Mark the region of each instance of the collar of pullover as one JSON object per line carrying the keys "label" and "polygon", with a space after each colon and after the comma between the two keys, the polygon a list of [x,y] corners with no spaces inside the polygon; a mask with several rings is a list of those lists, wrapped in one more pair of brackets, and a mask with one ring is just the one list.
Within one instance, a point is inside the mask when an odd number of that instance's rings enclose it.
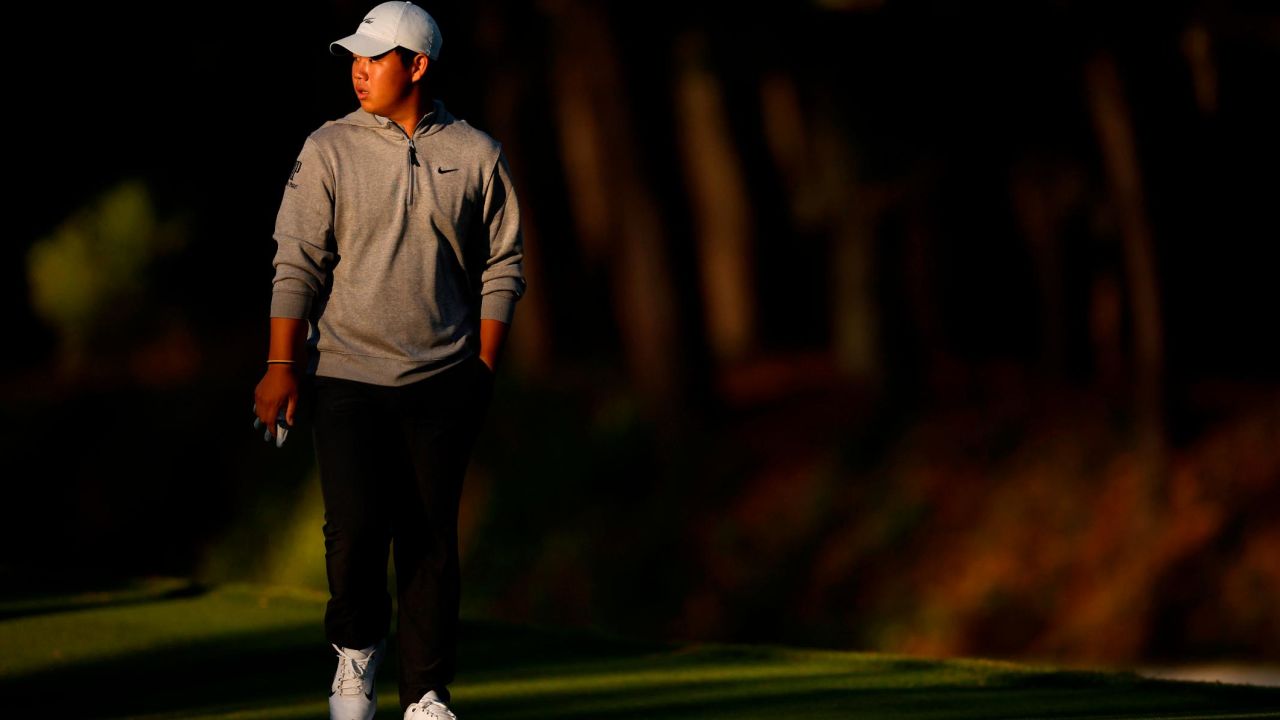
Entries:
{"label": "collar of pullover", "polygon": [[[433,98],[433,109],[421,118],[414,133],[414,137],[431,135],[441,130],[455,120],[445,107],[443,101],[438,98]],[[391,118],[366,111],[362,108],[358,108],[335,122],[388,130],[398,134],[402,131]]]}

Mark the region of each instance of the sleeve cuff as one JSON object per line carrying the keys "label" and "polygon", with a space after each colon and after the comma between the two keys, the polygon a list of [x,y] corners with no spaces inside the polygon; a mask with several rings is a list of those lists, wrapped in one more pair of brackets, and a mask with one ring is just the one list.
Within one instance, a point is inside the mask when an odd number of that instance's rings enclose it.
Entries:
{"label": "sleeve cuff", "polygon": [[481,319],[492,319],[497,320],[510,325],[517,297],[513,291],[501,290],[484,294],[481,299]]}
{"label": "sleeve cuff", "polygon": [[310,295],[288,291],[277,291],[272,294],[270,317],[279,317],[303,319],[308,317],[312,299]]}

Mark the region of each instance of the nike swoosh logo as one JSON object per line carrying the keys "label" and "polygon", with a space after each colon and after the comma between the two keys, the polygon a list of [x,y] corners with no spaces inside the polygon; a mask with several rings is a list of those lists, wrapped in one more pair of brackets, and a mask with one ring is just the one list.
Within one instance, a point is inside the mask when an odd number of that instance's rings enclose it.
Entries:
{"label": "nike swoosh logo", "polygon": [[448,169],[442,168],[438,168],[438,173],[441,174],[445,174],[445,173],[457,171],[460,168],[454,168]]}

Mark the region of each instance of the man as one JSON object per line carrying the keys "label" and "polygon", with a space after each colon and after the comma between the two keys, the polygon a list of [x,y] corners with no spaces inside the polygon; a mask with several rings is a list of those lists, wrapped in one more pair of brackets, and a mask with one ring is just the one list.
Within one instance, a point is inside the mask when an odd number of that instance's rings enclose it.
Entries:
{"label": "man", "polygon": [[325,506],[324,538],[330,599],[325,610],[326,636],[339,658],[330,693],[330,718],[370,720],[376,707],[375,674],[385,652],[391,605],[386,579],[387,548],[394,539],[401,704],[405,719],[453,718],[447,686],[455,678],[460,590],[456,516],[469,455],[491,398],[494,374],[515,304],[525,291],[519,209],[502,144],[448,112],[442,101],[430,95],[425,80],[442,47],[439,28],[427,12],[409,2],[386,2],[372,8],[352,35],[330,44],[330,53],[352,57],[351,78],[360,108],[313,131],[304,142],[285,187],[274,234],[276,243],[267,372],[255,390],[255,422],[267,425],[267,439],[293,425],[297,416],[310,417]]}

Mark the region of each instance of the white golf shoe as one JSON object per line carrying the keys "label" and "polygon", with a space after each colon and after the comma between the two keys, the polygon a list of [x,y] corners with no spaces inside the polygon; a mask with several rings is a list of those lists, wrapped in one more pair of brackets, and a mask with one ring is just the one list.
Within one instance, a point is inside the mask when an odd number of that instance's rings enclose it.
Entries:
{"label": "white golf shoe", "polygon": [[457,720],[457,716],[453,713],[434,690],[430,690],[416,703],[409,706],[404,715],[404,720]]}
{"label": "white golf shoe", "polygon": [[332,643],[332,647],[337,651],[339,661],[331,687],[329,702],[331,720],[372,720],[376,711],[377,701],[375,674],[385,652],[385,637],[375,645],[362,649],[344,648]]}

